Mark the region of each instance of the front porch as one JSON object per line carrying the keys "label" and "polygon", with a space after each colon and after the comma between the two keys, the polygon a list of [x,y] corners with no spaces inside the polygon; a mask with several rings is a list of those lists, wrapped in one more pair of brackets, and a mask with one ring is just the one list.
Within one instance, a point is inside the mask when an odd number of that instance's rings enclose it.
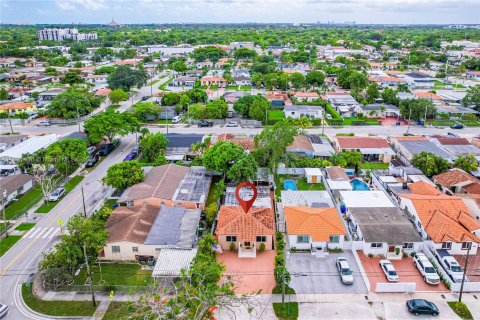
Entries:
{"label": "front porch", "polygon": [[255,258],[256,256],[256,250],[255,243],[254,243],[246,241],[244,242],[240,242],[238,248],[238,257],[241,258]]}

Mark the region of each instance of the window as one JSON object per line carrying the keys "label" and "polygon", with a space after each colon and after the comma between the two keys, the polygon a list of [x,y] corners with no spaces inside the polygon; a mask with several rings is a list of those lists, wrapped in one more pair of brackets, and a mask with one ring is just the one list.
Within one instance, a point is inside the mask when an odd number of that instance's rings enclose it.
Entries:
{"label": "window", "polygon": [[132,252],[138,252],[138,247],[137,246],[133,246],[132,248]]}
{"label": "window", "polygon": [[472,245],[472,243],[470,242],[463,242],[462,245],[461,249],[463,250],[467,250],[471,249]]}
{"label": "window", "polygon": [[422,226],[421,222],[419,220],[417,224],[420,229]]}
{"label": "window", "polygon": [[413,249],[413,243],[404,243],[403,245],[403,249]]}
{"label": "window", "polygon": [[452,243],[450,242],[443,242],[442,245],[442,249],[449,250],[451,249],[452,245]]}
{"label": "window", "polygon": [[382,248],[383,244],[381,243],[371,243],[371,248]]}
{"label": "window", "polygon": [[256,242],[267,242],[267,237],[265,236],[256,236]]}
{"label": "window", "polygon": [[112,253],[120,253],[120,246],[112,246]]}
{"label": "window", "polygon": [[332,243],[339,243],[339,237],[338,235],[334,235],[329,237],[329,242]]}
{"label": "window", "polygon": [[297,236],[297,243],[309,243],[309,236],[307,235],[301,235]]}
{"label": "window", "polygon": [[226,241],[229,242],[235,242],[237,241],[237,237],[235,236],[226,236]]}

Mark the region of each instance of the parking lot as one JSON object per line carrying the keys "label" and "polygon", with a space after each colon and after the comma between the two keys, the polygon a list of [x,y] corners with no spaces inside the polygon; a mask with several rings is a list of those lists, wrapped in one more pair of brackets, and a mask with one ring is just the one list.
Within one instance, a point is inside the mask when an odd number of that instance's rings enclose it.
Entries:
{"label": "parking lot", "polygon": [[[362,294],[368,292],[360,273],[360,271],[351,251],[347,250],[343,253],[339,254],[330,254],[322,258],[317,258],[309,253],[291,253],[287,259],[287,267],[292,276],[290,286],[295,289],[297,294],[342,293],[352,293]],[[341,282],[340,277],[335,264],[336,258],[341,256],[347,259],[354,276],[354,283],[351,285],[345,285]]]}
{"label": "parking lot", "polygon": [[[399,283],[415,282],[417,292],[427,292],[431,291],[440,292],[448,292],[449,290],[441,283],[438,285],[430,285],[424,282],[423,277],[413,263],[413,259],[410,257],[399,260],[390,260],[395,269],[399,277]],[[368,276],[371,286],[371,291],[374,293],[377,283],[388,283],[388,282],[380,266],[379,262],[382,258],[369,258],[360,251],[358,253],[364,269]]]}

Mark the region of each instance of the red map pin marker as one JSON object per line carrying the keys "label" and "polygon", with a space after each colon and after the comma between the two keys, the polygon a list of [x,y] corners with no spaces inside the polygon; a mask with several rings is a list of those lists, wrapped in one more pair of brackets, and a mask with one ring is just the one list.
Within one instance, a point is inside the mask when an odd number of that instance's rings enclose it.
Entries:
{"label": "red map pin marker", "polygon": [[[243,209],[246,214],[252,206],[255,201],[257,197],[257,190],[254,184],[250,182],[241,182],[241,183],[237,185],[237,187],[235,191],[235,194],[236,198],[240,205]],[[254,192],[252,198],[249,200],[245,200],[240,197],[239,192],[242,187],[250,187],[253,191]]]}

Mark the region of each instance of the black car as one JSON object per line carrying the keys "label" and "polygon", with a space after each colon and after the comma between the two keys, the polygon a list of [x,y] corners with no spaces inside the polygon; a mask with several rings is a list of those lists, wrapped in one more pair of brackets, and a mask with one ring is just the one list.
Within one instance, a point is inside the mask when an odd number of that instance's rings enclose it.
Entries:
{"label": "black car", "polygon": [[462,124],[457,124],[459,123],[452,125],[451,128],[454,129],[463,129],[464,127],[464,125]]}
{"label": "black car", "polygon": [[417,316],[417,315],[424,314],[436,316],[439,315],[439,310],[435,304],[426,300],[422,299],[411,299],[413,300],[408,300],[406,303],[407,308],[410,313],[412,313]]}
{"label": "black car", "polygon": [[89,159],[86,163],[85,167],[93,167],[99,160],[99,156],[97,155],[93,155],[93,156],[89,158]]}
{"label": "black car", "polygon": [[98,153],[98,154],[102,156],[106,156],[111,152],[112,152],[115,147],[112,143],[108,143],[108,144],[103,145],[100,149]]}
{"label": "black car", "polygon": [[213,122],[203,121],[201,121],[198,125],[198,127],[211,127],[213,126]]}

